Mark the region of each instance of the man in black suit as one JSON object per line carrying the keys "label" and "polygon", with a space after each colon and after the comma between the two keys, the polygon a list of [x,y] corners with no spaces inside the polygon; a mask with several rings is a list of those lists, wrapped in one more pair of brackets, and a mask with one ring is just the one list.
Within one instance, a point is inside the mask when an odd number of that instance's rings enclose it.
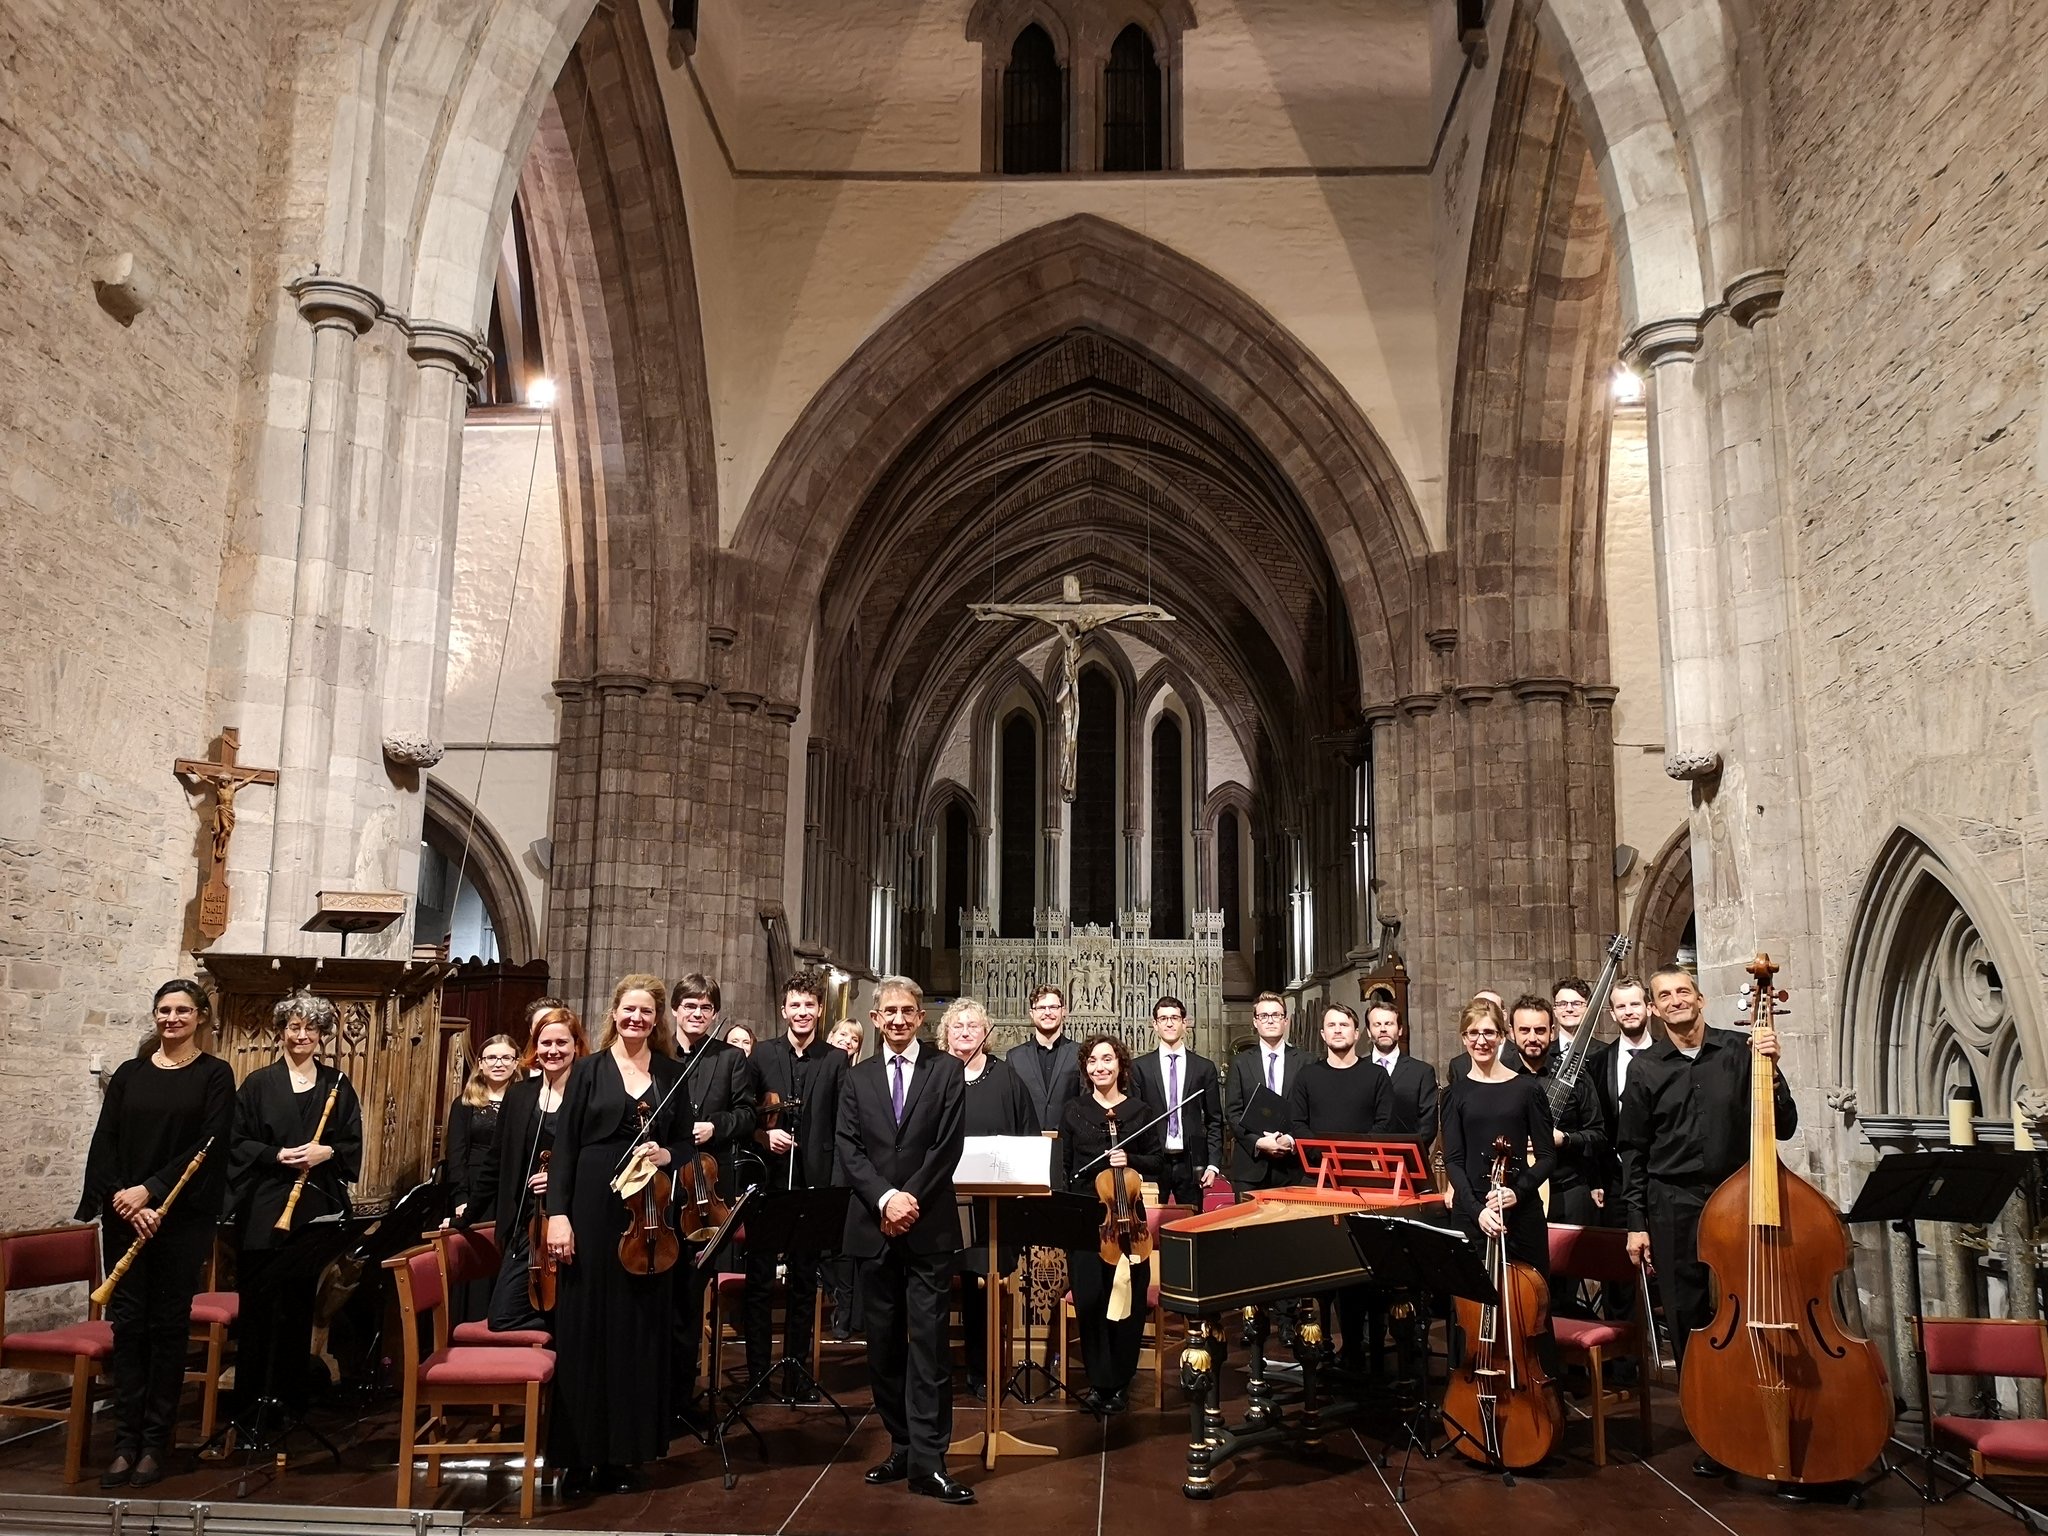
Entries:
{"label": "man in black suit", "polygon": [[1287,1042],[1288,1018],[1285,999],[1276,992],[1261,992],[1253,1003],[1253,1023],[1256,1039],[1233,1058],[1225,1091],[1224,1114],[1234,1140],[1229,1180],[1241,1199],[1252,1189],[1288,1186],[1298,1181],[1299,1169],[1292,1150],[1292,1137],[1283,1131],[1262,1133],[1256,1139],[1245,1133],[1245,1115],[1255,1090],[1264,1085],[1284,1102],[1307,1058]]}
{"label": "man in black suit", "polygon": [[1620,1227],[1626,1225],[1620,1190],[1620,1166],[1617,1145],[1620,1103],[1632,1065],[1655,1044],[1646,987],[1638,976],[1625,976],[1615,979],[1608,996],[1608,1010],[1617,1027],[1617,1038],[1596,1047],[1586,1062],[1585,1076],[1590,1081],[1607,1139],[1599,1183],[1594,1195],[1601,1225]]}
{"label": "man in black suit", "polygon": [[[1200,1211],[1204,1194],[1215,1181],[1222,1158],[1222,1092],[1215,1064],[1183,1044],[1187,1025],[1185,1004],[1170,995],[1156,1001],[1152,1017],[1159,1048],[1136,1058],[1134,1065],[1139,1097],[1152,1106],[1153,1113],[1164,1113],[1165,1163],[1160,1183],[1161,1199]],[[1200,1096],[1177,1110],[1175,1104],[1193,1092]]]}
{"label": "man in black suit", "polygon": [[[677,1098],[688,1100],[694,1145],[719,1163],[719,1191],[730,1200],[735,1194],[733,1171],[735,1147],[750,1137],[755,1125],[756,1085],[747,1055],[714,1034],[712,1026],[722,1004],[718,983],[699,972],[680,978],[671,989],[671,1004],[677,1019],[676,1056],[686,1073]],[[672,1400],[679,1420],[688,1428],[700,1364],[704,1294],[710,1275],[692,1262],[696,1248],[687,1244],[674,1289],[675,1308],[672,1355],[675,1374]],[[689,1175],[688,1168],[677,1169],[678,1188]]]}
{"label": "man in black suit", "polygon": [[1425,1160],[1438,1132],[1438,1080],[1434,1067],[1406,1053],[1407,1029],[1398,1010],[1389,1002],[1376,1002],[1366,1010],[1366,1027],[1372,1043],[1372,1062],[1388,1075],[1393,1102],[1389,1131],[1423,1137],[1422,1149]]}
{"label": "man in black suit", "polygon": [[[758,1088],[798,1107],[781,1115],[766,1133],[765,1189],[776,1192],[830,1187],[836,1147],[835,1123],[841,1080],[849,1068],[845,1053],[822,1040],[817,1033],[824,990],[816,977],[799,974],[784,982],[780,1009],[787,1033],[759,1043],[750,1060]],[[810,1353],[820,1263],[817,1251],[779,1254],[748,1244],[743,1312],[749,1382],[761,1381],[774,1361],[773,1294],[779,1257],[784,1271],[784,1355],[801,1361]],[[785,1372],[785,1400],[817,1401],[816,1387],[787,1385],[794,1373]]]}
{"label": "man in black suit", "polygon": [[864,1475],[871,1486],[909,1479],[910,1491],[955,1505],[974,1502],[973,1491],[947,1477],[944,1464],[952,1428],[951,1377],[947,1330],[950,1277],[960,1242],[953,1178],[965,1136],[965,1078],[960,1061],[917,1039],[924,1018],[921,989],[906,977],[888,976],[877,983],[872,1019],[882,1036],[882,1049],[845,1076],[836,1126],[839,1177],[851,1190],[843,1247],[859,1263],[875,1403],[891,1436],[891,1454]]}
{"label": "man in black suit", "polygon": [[1058,1131],[1067,1101],[1080,1092],[1082,1084],[1077,1043],[1063,1034],[1066,1008],[1063,992],[1057,986],[1041,985],[1031,994],[1029,1005],[1033,1035],[1007,1051],[1003,1060],[1022,1080],[1037,1113],[1040,1131]]}

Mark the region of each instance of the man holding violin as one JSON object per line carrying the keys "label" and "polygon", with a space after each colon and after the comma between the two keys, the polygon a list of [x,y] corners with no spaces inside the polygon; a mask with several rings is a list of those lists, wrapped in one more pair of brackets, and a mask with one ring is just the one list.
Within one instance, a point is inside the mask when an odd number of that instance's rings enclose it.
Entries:
{"label": "man holding violin", "polygon": [[[687,1232],[695,1187],[707,1182],[728,1202],[736,1193],[732,1166],[738,1145],[751,1136],[757,1119],[754,1076],[747,1055],[711,1033],[721,1005],[718,984],[701,973],[689,973],[674,983],[670,996],[678,1027],[676,1058],[685,1075],[678,1099],[687,1099],[694,1158],[674,1168],[675,1196]],[[686,1252],[676,1285],[673,1342],[675,1389],[672,1395],[681,1425],[689,1428],[691,1405],[695,1403],[703,1326],[703,1296],[710,1277]]]}
{"label": "man holding violin", "polygon": [[[800,973],[783,983],[780,1007],[786,1035],[760,1042],[750,1062],[758,1089],[756,1143],[765,1149],[765,1189],[781,1191],[827,1187],[832,1183],[836,1113],[841,1081],[849,1066],[846,1055],[818,1037],[823,991],[816,977]],[[743,1313],[749,1381],[759,1381],[775,1360],[773,1302],[778,1255],[748,1246]],[[811,1349],[814,1300],[819,1282],[819,1255],[814,1252],[791,1252],[781,1257],[785,1275],[784,1354],[803,1359]],[[790,1401],[817,1401],[816,1389],[806,1386]]]}

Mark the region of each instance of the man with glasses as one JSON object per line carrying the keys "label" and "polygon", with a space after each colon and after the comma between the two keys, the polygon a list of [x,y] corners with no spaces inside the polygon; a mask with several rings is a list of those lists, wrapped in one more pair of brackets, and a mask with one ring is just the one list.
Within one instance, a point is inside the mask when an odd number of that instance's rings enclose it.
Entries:
{"label": "man with glasses", "polygon": [[[1205,1194],[1215,1181],[1221,1160],[1222,1126],[1221,1086],[1213,1062],[1189,1049],[1183,1041],[1187,1025],[1185,1005],[1177,997],[1165,996],[1156,1001],[1152,1018],[1159,1049],[1137,1057],[1132,1064],[1140,1096],[1164,1115],[1165,1168],[1160,1181],[1161,1199],[1199,1211]],[[1200,1095],[1184,1105],[1179,1102],[1191,1093]]]}
{"label": "man with glasses", "polygon": [[1573,1049],[1579,1029],[1587,1023],[1587,1012],[1592,991],[1591,985],[1582,977],[1568,975],[1554,983],[1551,1002],[1556,1032],[1556,1049],[1561,1054]]}
{"label": "man with glasses", "polygon": [[1238,1052],[1230,1067],[1223,1111],[1235,1140],[1229,1180],[1241,1199],[1252,1189],[1288,1186],[1298,1181],[1299,1173],[1293,1150],[1293,1138],[1284,1132],[1265,1132],[1254,1137],[1245,1133],[1245,1116],[1256,1089],[1264,1086],[1284,1101],[1306,1061],[1303,1054],[1287,1043],[1288,1017],[1285,1000],[1278,992],[1260,992],[1253,1005],[1254,1041]]}
{"label": "man with glasses", "polygon": [[1082,1081],[1077,1043],[1064,1035],[1066,1005],[1063,993],[1057,986],[1041,985],[1032,992],[1029,1005],[1032,1036],[1010,1049],[1003,1059],[1022,1081],[1030,1097],[1041,1132],[1059,1130],[1066,1102],[1079,1092]]}

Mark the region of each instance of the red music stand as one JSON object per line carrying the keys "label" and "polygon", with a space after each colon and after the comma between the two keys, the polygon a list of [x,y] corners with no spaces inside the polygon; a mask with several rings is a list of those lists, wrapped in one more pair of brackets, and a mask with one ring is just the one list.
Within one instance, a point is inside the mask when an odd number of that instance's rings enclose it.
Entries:
{"label": "red music stand", "polygon": [[1348,1191],[1366,1196],[1375,1204],[1417,1200],[1430,1194],[1429,1175],[1420,1137],[1389,1137],[1385,1138],[1297,1138],[1294,1146],[1304,1168],[1316,1168],[1315,1189]]}

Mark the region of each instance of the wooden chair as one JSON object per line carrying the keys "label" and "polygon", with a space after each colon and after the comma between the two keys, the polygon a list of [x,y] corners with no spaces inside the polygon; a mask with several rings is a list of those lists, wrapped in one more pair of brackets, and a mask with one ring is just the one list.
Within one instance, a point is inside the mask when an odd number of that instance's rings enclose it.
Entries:
{"label": "wooden chair", "polygon": [[[478,1280],[497,1277],[502,1261],[502,1252],[495,1238],[495,1223],[483,1223],[468,1229],[453,1227],[430,1234],[430,1240],[442,1245],[450,1292]],[[486,1317],[453,1324],[448,1343],[465,1347],[552,1347],[552,1334],[544,1329],[493,1330]]]}
{"label": "wooden chair", "polygon": [[1607,1465],[1606,1411],[1611,1396],[1602,1379],[1605,1362],[1632,1353],[1637,1360],[1638,1378],[1635,1390],[1644,1457],[1652,1454],[1651,1419],[1648,1391],[1654,1366],[1648,1297],[1642,1272],[1628,1257],[1625,1230],[1552,1224],[1548,1230],[1553,1295],[1562,1280],[1590,1280],[1600,1283],[1604,1291],[1616,1286],[1634,1291],[1638,1298],[1633,1319],[1573,1318],[1553,1314],[1551,1327],[1562,1360],[1584,1363],[1589,1374],[1595,1465]]}
{"label": "wooden chair", "polygon": [[[1914,1324],[1928,1375],[1963,1375],[2048,1380],[2048,1325],[2034,1319],[1915,1318]],[[1930,1444],[1966,1453],[1973,1478],[2038,1477],[2048,1473],[2048,1420],[1938,1415],[1930,1417]]]}
{"label": "wooden chair", "polygon": [[[403,1401],[400,1418],[396,1508],[411,1508],[415,1456],[427,1459],[426,1487],[439,1488],[443,1457],[514,1454],[521,1456],[521,1519],[532,1519],[545,1390],[556,1369],[552,1349],[450,1345],[447,1312],[449,1288],[445,1243],[429,1241],[384,1262],[394,1277],[401,1315]],[[447,1434],[446,1410],[451,1407],[488,1409],[495,1424],[508,1405],[520,1411],[521,1440],[427,1438]],[[430,1317],[434,1350],[423,1359],[420,1352],[420,1318]],[[418,1420],[422,1399],[429,1409],[426,1422]]]}
{"label": "wooden chair", "polygon": [[205,1350],[202,1368],[185,1372],[185,1381],[200,1386],[201,1396],[200,1442],[203,1448],[212,1438],[217,1424],[220,1379],[241,1306],[239,1291],[218,1289],[223,1247],[217,1234],[203,1282],[206,1288],[195,1295],[190,1311],[191,1341]]}
{"label": "wooden chair", "polygon": [[[111,1325],[101,1319],[101,1308],[90,1300],[90,1293],[101,1281],[100,1234],[96,1225],[70,1224],[0,1234],[0,1370],[68,1377],[69,1391],[64,1407],[49,1407],[22,1400],[0,1405],[6,1415],[65,1423],[65,1482],[78,1483],[89,1436],[94,1381],[108,1370],[113,1345]],[[9,1293],[69,1284],[82,1284],[88,1294],[85,1320],[52,1329],[8,1333],[5,1309]]]}

